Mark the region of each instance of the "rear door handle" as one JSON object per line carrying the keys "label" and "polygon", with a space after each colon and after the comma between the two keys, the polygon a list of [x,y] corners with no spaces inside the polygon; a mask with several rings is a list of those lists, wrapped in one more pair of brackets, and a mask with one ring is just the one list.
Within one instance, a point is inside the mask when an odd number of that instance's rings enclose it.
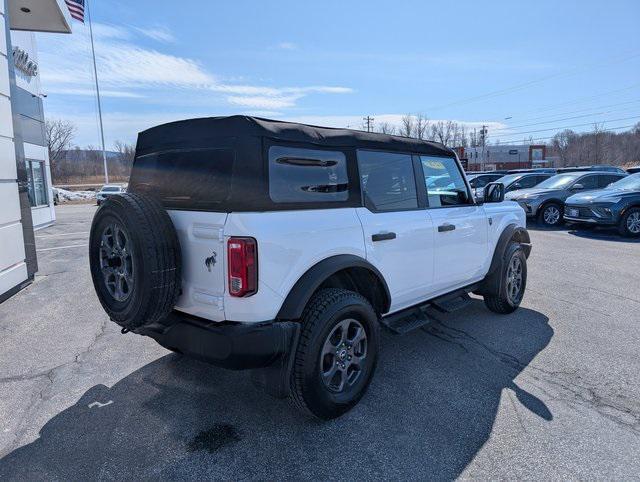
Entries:
{"label": "rear door handle", "polygon": [[373,242],[387,240],[391,240],[396,238],[396,233],[394,232],[389,232],[387,233],[381,233],[373,234],[372,236],[372,240]]}
{"label": "rear door handle", "polygon": [[447,223],[439,226],[438,227],[438,232],[443,232],[452,231],[456,229],[455,225]]}

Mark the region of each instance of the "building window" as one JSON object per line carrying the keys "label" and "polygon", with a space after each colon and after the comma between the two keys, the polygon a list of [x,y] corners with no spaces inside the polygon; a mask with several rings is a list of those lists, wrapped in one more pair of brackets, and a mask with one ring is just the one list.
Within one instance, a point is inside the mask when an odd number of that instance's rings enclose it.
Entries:
{"label": "building window", "polygon": [[44,161],[26,160],[26,166],[28,181],[28,195],[30,203],[32,207],[48,205],[47,186],[45,175]]}

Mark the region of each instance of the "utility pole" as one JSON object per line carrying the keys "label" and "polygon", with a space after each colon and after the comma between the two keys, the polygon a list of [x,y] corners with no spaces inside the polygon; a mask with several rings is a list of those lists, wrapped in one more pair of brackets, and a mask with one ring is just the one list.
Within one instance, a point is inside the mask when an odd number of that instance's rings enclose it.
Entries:
{"label": "utility pole", "polygon": [[368,115],[362,119],[364,120],[366,124],[366,128],[367,132],[371,132],[373,127],[374,118],[373,118]]}
{"label": "utility pole", "polygon": [[482,161],[481,170],[483,170],[484,172],[485,162],[485,152],[486,138],[488,131],[487,126],[483,124],[480,132],[480,136],[482,148]]}

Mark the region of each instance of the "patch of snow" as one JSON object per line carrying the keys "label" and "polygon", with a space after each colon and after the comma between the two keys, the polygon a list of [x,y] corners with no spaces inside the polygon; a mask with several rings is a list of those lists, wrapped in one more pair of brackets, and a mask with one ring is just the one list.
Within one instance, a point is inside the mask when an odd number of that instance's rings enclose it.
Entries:
{"label": "patch of snow", "polygon": [[82,200],[95,199],[97,193],[93,191],[71,191],[59,188],[53,188],[54,196],[57,192],[60,201],[71,201]]}

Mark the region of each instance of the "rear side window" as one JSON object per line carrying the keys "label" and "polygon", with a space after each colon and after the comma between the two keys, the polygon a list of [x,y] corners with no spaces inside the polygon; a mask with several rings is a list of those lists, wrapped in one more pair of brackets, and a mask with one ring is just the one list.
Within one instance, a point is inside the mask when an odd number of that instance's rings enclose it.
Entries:
{"label": "rear side window", "polygon": [[365,206],[375,212],[408,210],[418,208],[416,185],[411,155],[403,154],[372,151],[358,151],[358,164]]}
{"label": "rear side window", "polygon": [[270,146],[269,151],[269,196],[276,203],[333,202],[348,201],[349,191],[346,158],[343,152],[279,146]]}
{"label": "rear side window", "polygon": [[619,180],[623,177],[622,176],[616,175],[600,175],[598,181],[598,187],[602,188],[606,187],[610,184]]}
{"label": "rear side window", "polygon": [[201,209],[215,207],[228,199],[232,182],[232,174],[235,157],[233,149],[192,149],[160,152],[146,155],[136,158],[130,182],[133,190],[145,192],[159,197],[165,206],[170,208]]}

